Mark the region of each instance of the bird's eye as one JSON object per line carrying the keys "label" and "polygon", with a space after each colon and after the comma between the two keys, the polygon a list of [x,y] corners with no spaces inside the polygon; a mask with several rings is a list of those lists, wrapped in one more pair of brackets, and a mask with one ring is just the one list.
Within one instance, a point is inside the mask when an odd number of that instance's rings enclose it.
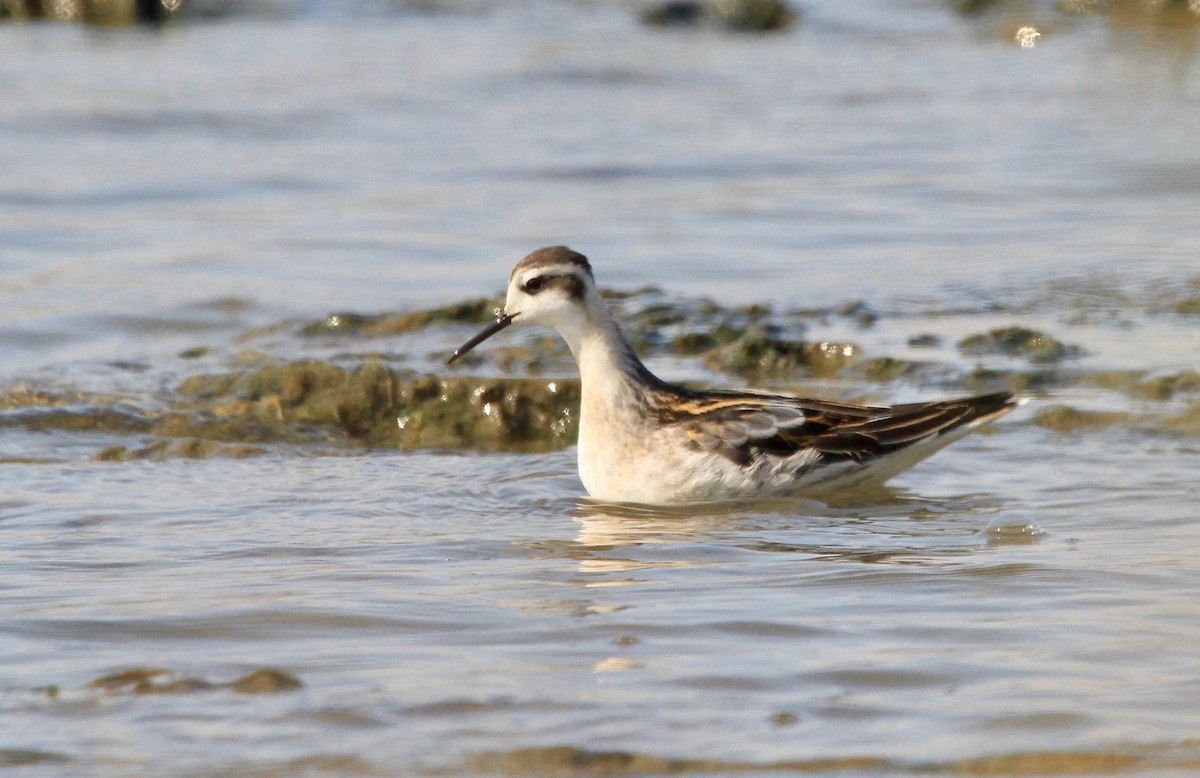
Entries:
{"label": "bird's eye", "polygon": [[540,275],[532,278],[525,282],[523,289],[527,294],[535,294],[543,288],[545,283],[545,277]]}

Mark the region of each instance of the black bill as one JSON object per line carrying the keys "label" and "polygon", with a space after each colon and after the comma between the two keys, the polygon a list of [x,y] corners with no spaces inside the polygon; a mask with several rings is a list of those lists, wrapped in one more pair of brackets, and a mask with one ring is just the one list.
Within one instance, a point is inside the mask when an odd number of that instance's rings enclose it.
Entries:
{"label": "black bill", "polygon": [[511,324],[514,317],[500,311],[493,323],[488,326],[453,352],[452,356],[448,359],[447,364],[451,364],[455,361],[469,352],[482,342]]}

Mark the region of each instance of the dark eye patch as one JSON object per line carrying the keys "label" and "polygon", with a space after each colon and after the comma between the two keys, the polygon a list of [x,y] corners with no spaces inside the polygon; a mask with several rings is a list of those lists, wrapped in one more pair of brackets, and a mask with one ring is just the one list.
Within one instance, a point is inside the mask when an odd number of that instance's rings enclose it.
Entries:
{"label": "dark eye patch", "polygon": [[582,299],[584,292],[584,284],[579,278],[570,273],[549,273],[532,277],[521,285],[521,290],[529,295],[533,295],[545,290],[555,288],[561,289],[570,299],[577,300]]}

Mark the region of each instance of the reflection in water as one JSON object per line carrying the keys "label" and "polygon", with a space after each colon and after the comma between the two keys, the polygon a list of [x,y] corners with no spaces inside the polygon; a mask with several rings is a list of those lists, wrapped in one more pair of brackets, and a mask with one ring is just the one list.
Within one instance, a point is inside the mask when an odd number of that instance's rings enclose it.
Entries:
{"label": "reflection in water", "polygon": [[675,506],[656,506],[633,504],[606,503],[590,500],[581,500],[573,517],[580,526],[576,541],[582,545],[591,547],[622,546],[634,546],[649,542],[667,543],[674,539],[678,542],[686,538],[707,538],[722,525],[726,525],[735,518],[730,505],[723,503]]}
{"label": "reflection in water", "polygon": [[865,493],[848,494],[828,503],[811,500],[740,501],[671,506],[605,503],[588,499],[578,502],[573,517],[579,528],[575,541],[563,548],[577,563],[582,585],[589,588],[645,583],[651,579],[647,572],[673,568],[696,568],[734,562],[753,564],[745,555],[752,553],[790,554],[802,560],[913,564],[928,564],[931,552],[942,562],[991,545],[1033,542],[1041,531],[1028,520],[1000,516],[984,526],[986,519],[965,526],[957,519],[952,527],[938,524],[938,515],[971,511],[989,515],[998,508],[993,498],[965,497],[949,500],[926,500],[897,488],[884,486]]}

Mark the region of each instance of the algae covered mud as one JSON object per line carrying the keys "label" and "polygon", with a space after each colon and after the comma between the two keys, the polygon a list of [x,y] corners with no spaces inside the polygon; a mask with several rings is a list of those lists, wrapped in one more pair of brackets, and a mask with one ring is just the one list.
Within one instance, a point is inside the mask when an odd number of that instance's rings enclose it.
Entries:
{"label": "algae covered mud", "polygon": [[[43,776],[240,775],[1194,775],[1200,767],[1200,513],[1200,264],[1196,18],[1187,3],[809,3],[775,33],[740,35],[710,24],[647,25],[648,5],[316,3],[187,4],[162,25],[124,27],[26,21],[0,24],[0,593],[0,773]],[[450,368],[445,358],[493,314],[513,261],[552,241],[584,250],[630,339],[657,375],[702,386],[751,385],[863,401],[900,402],[1009,388],[1030,396],[1030,405],[875,491],[835,500],[712,505],[665,511],[587,502],[573,466],[577,375],[565,346],[545,330],[513,327]]]}
{"label": "algae covered mud", "polygon": [[[267,454],[266,444],[300,444],[310,453],[381,448],[487,451],[553,451],[574,443],[580,387],[564,345],[543,332],[519,345],[495,348],[495,356],[470,355],[467,368],[436,374],[401,367],[413,355],[365,353],[401,334],[420,338],[425,330],[448,329],[447,323],[478,325],[488,322],[499,301],[483,298],[441,308],[386,315],[335,313],[312,323],[281,323],[268,329],[274,336],[291,331],[298,349],[315,340],[318,352],[340,345],[349,351],[334,358],[272,359],[266,352],[201,346],[181,352],[184,359],[195,360],[226,352],[221,361],[235,369],[189,375],[175,386],[138,396],[59,390],[48,384],[16,384],[0,396],[5,426],[34,431],[85,431],[119,436],[122,442],[96,451],[94,460],[232,455],[239,458]],[[904,356],[873,355],[855,340],[805,340],[806,329],[854,330],[872,342],[879,317],[857,301],[826,309],[777,313],[763,303],[727,309],[711,299],[667,302],[659,289],[645,289],[631,293],[607,293],[624,318],[624,330],[644,355],[687,360],[692,372],[711,382],[767,384],[790,391],[876,398],[891,384],[926,386],[959,393],[1006,389],[1056,399],[1041,403],[1031,423],[1057,431],[1116,426],[1200,435],[1200,373],[1188,367],[1174,372],[1144,368],[1090,369],[1079,365],[1088,349],[1021,325],[998,326],[956,340],[926,329],[906,338]],[[1191,351],[1190,296],[1165,305],[1168,328],[1178,330],[1181,360]],[[1059,400],[1073,392],[1109,398],[1107,411]],[[234,339],[242,347],[258,333],[246,333]],[[430,342],[446,342],[445,334],[425,333]],[[938,328],[936,315],[927,320],[917,317],[921,324]],[[888,318],[913,326],[899,315]],[[1022,319],[1017,311],[1003,318]]]}

